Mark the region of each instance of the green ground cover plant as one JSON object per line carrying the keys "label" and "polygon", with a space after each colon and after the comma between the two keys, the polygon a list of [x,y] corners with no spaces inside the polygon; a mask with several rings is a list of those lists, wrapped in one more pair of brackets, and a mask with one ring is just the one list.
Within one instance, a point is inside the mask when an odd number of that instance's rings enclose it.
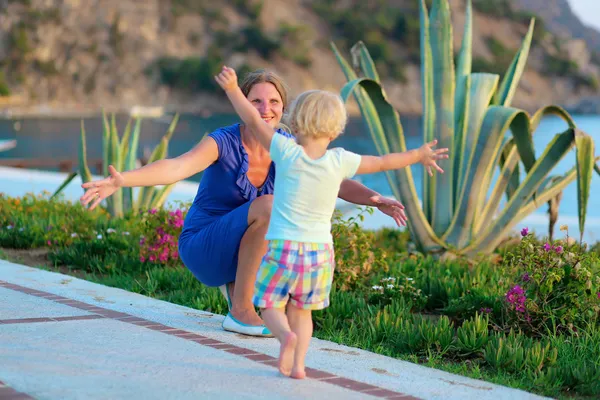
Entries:
{"label": "green ground cover plant", "polygon": [[[491,256],[474,260],[463,257],[440,259],[414,252],[409,232],[389,229],[364,231],[358,224],[371,209],[364,209],[357,217],[347,219],[337,212],[332,220],[337,262],[330,308],[315,313],[315,336],[324,339],[440,369],[557,398],[597,398],[600,394],[600,245],[588,247],[568,237],[567,227],[561,227],[562,238],[549,242],[524,229],[511,244]],[[77,204],[44,193],[16,198],[0,194],[0,256],[19,262],[19,253],[44,250],[45,261],[33,265],[190,307],[220,314],[226,313],[226,303],[217,289],[200,284],[178,259],[177,242],[189,204],[126,214],[118,219],[102,208],[90,212]]]}

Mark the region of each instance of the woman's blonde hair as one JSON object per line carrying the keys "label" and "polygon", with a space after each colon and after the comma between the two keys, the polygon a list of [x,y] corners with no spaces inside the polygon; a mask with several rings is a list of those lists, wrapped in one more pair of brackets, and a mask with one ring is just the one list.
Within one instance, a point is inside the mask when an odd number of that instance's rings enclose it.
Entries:
{"label": "woman's blonde hair", "polygon": [[287,123],[295,135],[314,138],[329,137],[333,139],[343,132],[347,121],[347,113],[343,102],[340,96],[331,92],[320,90],[310,90],[299,95],[292,104]]}

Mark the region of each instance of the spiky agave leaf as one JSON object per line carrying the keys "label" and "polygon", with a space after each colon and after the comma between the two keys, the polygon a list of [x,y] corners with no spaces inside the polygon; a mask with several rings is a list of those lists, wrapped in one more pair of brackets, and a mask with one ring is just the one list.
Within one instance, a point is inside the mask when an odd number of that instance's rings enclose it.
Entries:
{"label": "spiky agave leaf", "polygon": [[[358,87],[363,88],[371,100],[373,106],[372,110],[365,110],[364,114],[371,120],[370,126],[374,126],[377,131],[371,132],[372,135],[381,138],[382,142],[387,142],[386,138],[392,135],[398,139],[398,149],[391,148],[392,152],[401,152],[406,151],[406,146],[404,136],[397,113],[385,97],[380,85],[376,81],[365,78],[360,78],[349,82],[342,88],[341,95],[345,102]],[[442,243],[432,230],[419,204],[410,168],[406,167],[392,172],[397,184],[395,189],[399,194],[398,198],[403,202],[409,223],[409,227],[418,244],[426,251],[441,250]]]}

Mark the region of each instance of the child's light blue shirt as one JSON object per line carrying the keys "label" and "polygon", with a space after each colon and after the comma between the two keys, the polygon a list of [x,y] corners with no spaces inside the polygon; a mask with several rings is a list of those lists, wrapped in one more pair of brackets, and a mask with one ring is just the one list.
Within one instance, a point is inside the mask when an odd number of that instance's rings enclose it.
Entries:
{"label": "child's light blue shirt", "polygon": [[321,158],[314,160],[307,155],[304,150],[293,138],[289,138],[283,135],[275,134],[272,139],[270,149],[270,155],[276,166],[276,171],[274,187],[274,198],[269,227],[266,236],[266,240],[289,240],[316,243],[332,243],[331,226],[331,221],[341,182],[346,179],[354,176],[361,162],[361,156],[340,148],[328,150]]}

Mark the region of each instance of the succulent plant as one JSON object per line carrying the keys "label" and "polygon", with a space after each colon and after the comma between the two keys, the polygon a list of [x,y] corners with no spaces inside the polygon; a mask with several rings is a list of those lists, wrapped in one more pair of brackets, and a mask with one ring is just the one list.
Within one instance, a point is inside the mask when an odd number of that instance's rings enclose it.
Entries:
{"label": "succulent plant", "polygon": [[[502,80],[495,73],[472,73],[472,5],[468,0],[462,44],[455,66],[452,40],[453,36],[448,0],[434,0],[430,15],[424,0],[420,0],[421,66],[423,117],[423,142],[439,139],[439,147],[448,147],[450,159],[442,165],[446,173],[430,176],[424,171],[422,205],[419,201],[410,167],[385,173],[393,194],[405,205],[411,235],[420,250],[429,253],[444,253],[449,250],[470,256],[490,253],[503,241],[518,222],[547,202],[552,204],[567,185],[577,179],[579,227],[583,235],[593,169],[600,175],[594,154],[594,143],[591,137],[578,129],[571,116],[562,108],[552,105],[543,108],[531,116],[526,112],[510,106],[527,60],[535,23],[532,18],[527,34]],[[351,49],[353,65],[349,64],[332,42],[332,48],[348,82],[341,88],[341,96],[346,101],[352,94],[356,100],[378,154],[407,151],[400,115],[389,102],[374,63],[364,43],[358,42]],[[544,116],[555,115],[567,122],[569,129],[555,135],[539,158],[535,154],[532,136]],[[550,175],[555,166],[574,146],[576,150],[576,165],[564,175]],[[526,174],[521,177],[521,164]],[[494,180],[494,175],[499,169],[499,177]],[[500,207],[503,196],[507,201]]]}

